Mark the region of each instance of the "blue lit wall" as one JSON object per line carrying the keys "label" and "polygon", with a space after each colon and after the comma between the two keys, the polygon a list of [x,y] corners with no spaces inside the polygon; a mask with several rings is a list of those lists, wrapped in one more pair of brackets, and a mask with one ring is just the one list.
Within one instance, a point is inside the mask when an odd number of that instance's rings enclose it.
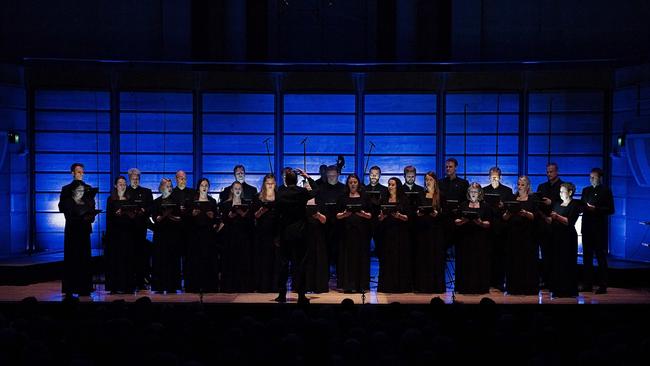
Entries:
{"label": "blue lit wall", "polygon": [[589,173],[592,167],[604,167],[604,123],[605,119],[604,102],[604,93],[599,91],[566,91],[564,92],[531,93],[529,97],[528,144],[528,158],[527,171],[534,186],[546,180],[545,171],[545,165],[549,162],[557,162],[562,180],[575,183],[579,194],[583,187],[589,184]]}
{"label": "blue lit wall", "polygon": [[[274,94],[234,93],[204,93],[203,98],[203,175],[211,181],[211,191],[217,192],[230,185],[234,181],[233,170],[234,165],[241,164],[245,166],[247,175],[246,180],[250,184],[260,187],[264,175],[270,171],[266,146],[263,141],[269,139],[269,152],[274,155],[275,111],[275,98]],[[272,163],[275,156],[271,156]]]}
{"label": "blue lit wall", "polygon": [[[110,150],[109,127],[110,112],[109,93],[104,91],[69,91],[37,90],[35,96],[34,145],[35,221],[35,240],[39,250],[61,250],[63,246],[63,235],[65,220],[62,214],[58,212],[59,193],[62,186],[69,183],[72,179],[69,168],[72,162],[84,163],[86,172],[84,181],[101,190],[97,200],[97,208],[103,209],[112,184],[110,174]],[[105,215],[100,214],[94,224],[92,238],[93,248],[99,248],[101,232],[105,230]]]}
{"label": "blue lit wall", "polygon": [[457,159],[459,163],[457,173],[471,182],[478,182],[484,186],[489,184],[488,172],[491,167],[496,166],[500,167],[502,171],[504,184],[516,188],[516,178],[519,173],[519,157],[518,153],[519,141],[519,96],[515,93],[450,93],[446,95],[445,126],[445,158],[453,157]]}
{"label": "blue lit wall", "polygon": [[284,98],[283,132],[284,156],[283,165],[302,168],[304,164],[302,140],[307,137],[307,167],[308,174],[318,177],[319,168],[320,164],[331,165],[336,163],[338,153],[345,156],[345,165],[340,180],[345,182],[345,175],[355,171],[355,135],[356,131],[355,120],[355,96],[348,94],[286,94]]}
{"label": "blue lit wall", "polygon": [[647,245],[650,241],[650,231],[647,226],[639,224],[650,220],[650,199],[647,193],[647,188],[641,188],[637,183],[629,167],[626,148],[617,146],[617,138],[625,134],[636,133],[650,133],[650,82],[646,81],[619,88],[614,93],[613,110],[612,143],[615,153],[611,157],[612,176],[611,180],[616,208],[616,212],[611,219],[610,238],[610,252],[616,256],[633,260],[639,260],[650,261],[650,249]]}
{"label": "blue lit wall", "polygon": [[[28,193],[27,154],[25,154],[26,132],[26,96],[24,88],[10,85],[0,85],[0,130],[2,134],[0,138],[0,186],[0,256],[24,252],[28,247],[29,197]],[[21,142],[19,145],[9,145],[5,135],[6,131],[13,131],[19,134]]]}
{"label": "blue lit wall", "polygon": [[403,168],[408,165],[414,165],[417,170],[417,184],[424,185],[422,176],[431,170],[436,171],[436,144],[437,126],[436,122],[437,96],[433,94],[370,94],[365,96],[364,135],[365,140],[364,161],[365,165],[371,140],[376,146],[369,161],[368,169],[375,164],[382,169],[381,183],[385,185],[390,177],[397,176],[403,181]]}
{"label": "blue lit wall", "polygon": [[162,177],[171,178],[175,187],[174,175],[177,170],[184,170],[187,175],[187,186],[193,186],[193,102],[191,93],[154,92],[122,92],[119,97],[120,101],[120,123],[119,138],[120,142],[119,169],[122,175],[126,176],[129,168],[136,167],[142,171],[141,184],[157,194],[159,183]]}
{"label": "blue lit wall", "polygon": [[[586,185],[589,168],[603,165],[604,97],[602,92],[585,91],[533,92],[528,95],[529,119],[525,119],[520,108],[521,94],[512,92],[443,92],[445,111],[441,114],[437,109],[439,95],[435,93],[367,93],[360,104],[355,94],[311,93],[288,93],[203,92],[197,98],[190,92],[144,91],[123,91],[119,93],[119,125],[111,132],[109,91],[89,91],[37,90],[35,94],[34,156],[35,160],[36,239],[41,250],[57,250],[62,248],[63,217],[55,210],[60,187],[71,180],[68,169],[71,162],[80,161],[86,165],[88,183],[100,186],[99,208],[103,207],[112,184],[111,161],[116,162],[119,172],[124,175],[130,167],[137,167],[143,172],[142,184],[156,191],[161,176],[172,177],[178,168],[187,171],[190,186],[196,181],[195,168],[212,181],[211,191],[218,192],[233,181],[232,168],[236,163],[245,165],[249,182],[259,187],[263,176],[269,169],[264,140],[268,138],[274,167],[277,160],[283,166],[303,166],[302,138],[308,137],[307,170],[317,176],[319,164],[335,164],[337,154],[345,155],[346,163],[341,180],[350,172],[362,173],[356,159],[362,159],[364,167],[371,140],[376,146],[369,163],[382,167],[384,184],[391,175],[401,176],[404,165],[413,164],[418,168],[418,183],[423,184],[422,175],[429,170],[444,173],[443,166],[436,166],[437,154],[459,159],[459,175],[486,185],[488,168],[496,165],[503,169],[505,184],[514,187],[518,174],[530,174],[534,186],[545,180],[544,169],[549,160],[558,162],[563,179],[572,181],[580,188]],[[105,229],[103,215],[95,225],[94,246],[98,245],[99,232]],[[119,150],[110,152],[111,135],[119,140]],[[196,100],[201,104],[200,121],[194,121]],[[281,99],[282,113],[278,114],[276,97]],[[522,142],[526,140],[528,155],[523,154]],[[274,138],[279,135],[282,139],[280,145]]]}
{"label": "blue lit wall", "polygon": [[[538,184],[546,181],[545,167],[548,162],[554,162],[558,164],[560,176],[563,181],[570,182],[576,185],[575,198],[580,198],[582,189],[589,184],[589,174],[591,169],[595,167],[604,168],[604,125],[605,121],[604,100],[604,93],[600,91],[561,91],[556,92],[530,93],[529,100],[527,172],[530,178],[534,190]],[[575,224],[579,235],[579,244],[578,251],[582,254],[581,216]]]}

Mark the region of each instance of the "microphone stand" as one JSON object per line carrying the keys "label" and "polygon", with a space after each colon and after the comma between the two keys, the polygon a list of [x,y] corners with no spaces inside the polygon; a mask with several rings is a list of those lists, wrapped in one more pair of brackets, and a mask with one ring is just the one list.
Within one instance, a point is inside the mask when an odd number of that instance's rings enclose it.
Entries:
{"label": "microphone stand", "polygon": [[272,164],[270,150],[269,146],[270,136],[263,141],[264,145],[265,143],[266,148],[269,166],[270,170],[269,171],[272,175],[273,173],[273,166]]}
{"label": "microphone stand", "polygon": [[299,143],[303,145],[303,170],[307,173],[306,161],[306,157],[307,143],[308,137],[306,137]]}
{"label": "microphone stand", "polygon": [[[373,148],[375,148],[375,144],[371,141],[369,141],[370,146],[367,157],[366,162],[364,169],[364,176],[366,175],[369,163],[369,162]],[[362,181],[363,183],[363,180]]]}

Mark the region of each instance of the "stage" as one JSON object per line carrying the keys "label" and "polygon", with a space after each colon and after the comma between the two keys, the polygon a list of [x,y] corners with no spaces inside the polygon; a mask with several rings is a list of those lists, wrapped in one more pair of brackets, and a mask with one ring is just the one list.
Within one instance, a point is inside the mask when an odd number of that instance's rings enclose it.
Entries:
{"label": "stage", "polygon": [[[348,294],[336,289],[336,278],[330,279],[330,289],[329,293],[307,294],[313,304],[337,304],[349,297],[356,304],[389,304],[395,302],[406,304],[428,304],[432,298],[439,297],[446,303],[459,302],[470,304],[479,303],[482,298],[487,297],[499,304],[650,304],[650,264],[618,260],[614,258],[609,258],[609,272],[610,286],[606,295],[596,295],[592,292],[580,292],[576,298],[552,298],[548,290],[543,290],[536,296],[509,295],[494,288],[486,295],[464,295],[452,293],[453,283],[451,273],[453,269],[453,262],[448,266],[447,277],[447,291],[441,294],[406,293],[394,294],[377,292],[377,281],[379,265],[376,257],[372,257],[370,269],[371,280],[370,291],[365,294],[365,300],[360,293]],[[16,302],[28,297],[35,297],[38,301],[53,302],[62,302],[60,274],[62,270],[62,253],[45,254],[0,259],[0,302]],[[154,303],[186,303],[199,302],[219,304],[274,304],[273,300],[277,294],[271,293],[207,293],[202,295],[193,293],[173,293],[164,294],[143,290],[133,294],[112,295],[104,290],[103,277],[101,273],[95,273],[95,291],[91,296],[81,297],[80,302],[111,302],[117,300],[132,302],[142,297],[149,297]],[[102,257],[98,251],[93,251],[93,260],[96,268],[103,268]],[[288,303],[295,303],[297,298],[296,294],[288,293]],[[582,257],[579,257],[578,270],[580,275],[582,267]]]}
{"label": "stage", "polygon": [[[487,295],[462,295],[456,294],[456,301],[467,304],[477,304],[485,297],[492,299],[498,304],[650,304],[650,289],[640,288],[636,289],[614,288],[609,288],[607,294],[601,295],[596,295],[590,292],[581,292],[577,298],[552,298],[548,291],[544,290],[537,296],[529,296],[509,295],[494,289]],[[118,300],[133,302],[142,297],[148,297],[155,303],[187,303],[198,302],[222,304],[275,304],[273,299],[277,294],[265,293],[209,293],[204,295],[189,293],[161,294],[148,291],[139,291],[133,294],[112,295],[103,290],[103,285],[96,285],[97,289],[91,296],[79,297],[80,302],[110,302]],[[61,281],[49,281],[23,286],[0,286],[0,302],[16,302],[28,297],[35,297],[38,301],[53,302],[61,302],[64,296],[60,293]],[[439,297],[446,303],[453,303],[452,294],[449,290],[443,294],[426,294],[414,293],[390,294],[377,292],[375,286],[365,296],[365,303],[372,304],[389,304],[395,302],[406,304],[428,304],[432,298]],[[350,298],[357,304],[363,303],[361,294],[348,294],[334,290],[327,293],[313,294],[307,294],[313,304],[339,304],[343,299]],[[288,303],[295,303],[297,298],[292,292],[288,297]]]}

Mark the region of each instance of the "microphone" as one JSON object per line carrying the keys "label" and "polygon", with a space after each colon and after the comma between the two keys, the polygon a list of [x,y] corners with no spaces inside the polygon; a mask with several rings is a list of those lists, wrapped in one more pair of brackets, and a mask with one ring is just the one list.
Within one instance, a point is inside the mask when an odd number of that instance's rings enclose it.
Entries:
{"label": "microphone", "polygon": [[270,141],[271,137],[270,137],[266,138],[266,139],[262,141],[262,143],[266,143]]}
{"label": "microphone", "polygon": [[374,149],[376,146],[373,142],[369,140],[369,143]]}
{"label": "microphone", "polygon": [[305,144],[306,140],[307,142],[308,137],[306,137],[299,143],[301,144]]}

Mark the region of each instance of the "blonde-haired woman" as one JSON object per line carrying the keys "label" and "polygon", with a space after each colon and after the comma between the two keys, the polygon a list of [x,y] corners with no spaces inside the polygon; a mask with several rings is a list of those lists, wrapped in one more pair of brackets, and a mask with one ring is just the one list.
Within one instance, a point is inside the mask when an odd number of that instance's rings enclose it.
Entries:
{"label": "blonde-haired woman", "polygon": [[279,234],[278,230],[278,216],[275,207],[277,184],[274,174],[268,174],[264,176],[262,186],[259,194],[255,196],[252,210],[255,218],[254,265],[255,279],[255,290],[264,293],[273,293],[278,292],[279,258],[278,247]]}
{"label": "blonde-haired woman", "polygon": [[515,195],[516,204],[509,205],[502,217],[507,224],[506,263],[506,289],[508,294],[523,295],[534,295],[538,293],[539,288],[538,257],[537,246],[534,239],[536,201],[531,190],[529,177],[520,175],[517,182],[517,191]]}
{"label": "blonde-haired woman", "polygon": [[431,171],[425,174],[425,191],[421,193],[415,218],[416,222],[416,228],[414,236],[414,291],[425,293],[444,293],[446,289],[445,273],[446,257],[446,244],[444,238],[444,225],[447,220],[447,210],[443,208],[446,201],[440,190],[438,179],[435,173]]}
{"label": "blonde-haired woman", "polygon": [[483,193],[481,185],[475,182],[470,185],[467,191],[467,201],[460,204],[461,217],[453,220],[459,231],[459,240],[456,246],[455,287],[456,292],[466,294],[483,294],[489,292],[490,282],[490,260],[491,262],[489,243],[487,239],[487,232],[491,225],[491,211],[489,207],[483,200]]}
{"label": "blonde-haired woman", "polygon": [[241,292],[252,292],[254,288],[253,259],[254,217],[250,204],[243,197],[243,184],[236,180],[230,187],[229,199],[221,203],[220,208],[224,222],[223,247],[221,261],[221,290],[228,293]]}
{"label": "blonde-haired woman", "polygon": [[153,274],[152,289],[153,291],[165,293],[169,292],[174,293],[181,290],[181,270],[180,266],[181,252],[181,217],[180,208],[171,196],[172,190],[172,181],[168,178],[162,178],[159,185],[160,196],[154,200],[151,212],[154,225],[153,231],[154,251],[152,265]]}

